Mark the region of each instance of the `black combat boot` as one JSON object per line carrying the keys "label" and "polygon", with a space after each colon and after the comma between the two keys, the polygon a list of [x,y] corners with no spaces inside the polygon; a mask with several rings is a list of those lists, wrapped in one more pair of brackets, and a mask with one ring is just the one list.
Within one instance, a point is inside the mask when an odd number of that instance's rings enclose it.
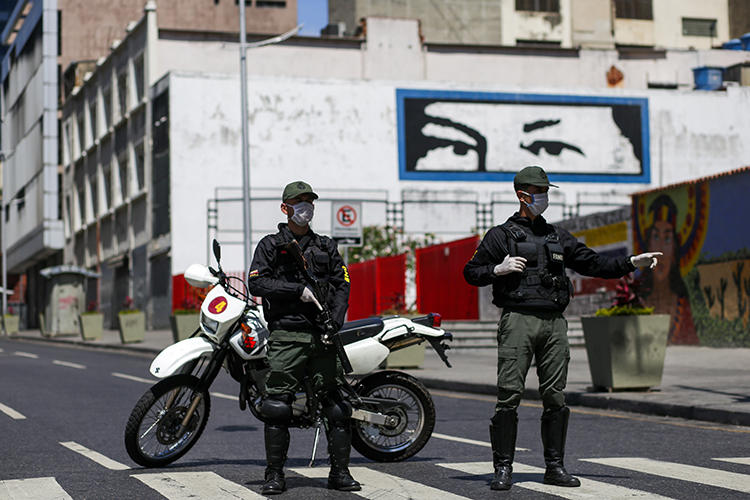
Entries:
{"label": "black combat boot", "polygon": [[329,455],[330,459],[331,467],[328,479],[327,488],[342,491],[360,491],[361,487],[360,483],[353,479],[348,469],[351,445],[351,430],[348,421],[345,426],[331,426],[327,434]]}
{"label": "black combat boot", "polygon": [[580,481],[576,478],[570,475],[565,469],[563,464],[564,452],[568,422],[570,411],[568,407],[563,407],[557,410],[545,410],[542,415],[541,420],[541,432],[544,450],[544,454],[546,465],[546,471],[544,477],[544,483],[553,485],[569,487],[576,487],[580,486]]}
{"label": "black combat boot", "polygon": [[267,460],[267,467],[265,473],[265,481],[261,490],[262,495],[269,495],[280,494],[286,490],[285,478],[283,468],[287,457],[287,453],[290,439],[289,431],[287,426],[271,424],[265,424],[265,444]]}
{"label": "black combat boot", "polygon": [[514,455],[517,431],[517,411],[514,409],[503,409],[496,412],[492,419],[489,427],[494,469],[494,476],[490,484],[491,490],[507,490],[511,488],[512,480],[512,464],[514,459]]}

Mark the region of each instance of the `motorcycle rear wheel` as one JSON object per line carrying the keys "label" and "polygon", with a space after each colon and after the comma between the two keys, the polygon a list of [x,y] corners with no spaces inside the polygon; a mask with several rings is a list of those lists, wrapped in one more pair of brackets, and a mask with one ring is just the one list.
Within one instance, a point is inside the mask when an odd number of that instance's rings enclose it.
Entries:
{"label": "motorcycle rear wheel", "polygon": [[[156,384],[144,393],[133,409],[126,425],[125,434],[125,447],[132,460],[145,467],[163,467],[173,462],[188,452],[197,441],[205,428],[210,412],[210,400],[208,392],[198,390],[199,379],[189,375],[174,375]],[[188,410],[197,397],[201,397],[184,433],[180,434],[179,430]]]}
{"label": "motorcycle rear wheel", "polygon": [[389,427],[353,420],[352,445],[360,454],[372,460],[383,462],[392,462],[405,460],[419,452],[430,438],[435,424],[435,407],[429,392],[421,382],[410,375],[393,371],[385,371],[370,375],[361,380],[355,389],[361,397],[371,397],[397,400],[405,404],[407,409],[395,409],[385,413],[397,419],[398,424]]}

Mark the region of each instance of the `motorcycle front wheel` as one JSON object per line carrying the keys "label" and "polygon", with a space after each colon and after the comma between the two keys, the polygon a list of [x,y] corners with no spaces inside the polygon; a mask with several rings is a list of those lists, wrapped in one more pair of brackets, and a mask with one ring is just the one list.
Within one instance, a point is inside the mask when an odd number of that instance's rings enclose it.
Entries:
{"label": "motorcycle front wheel", "polygon": [[360,396],[394,400],[403,404],[383,412],[388,416],[395,417],[395,424],[388,426],[353,420],[352,445],[360,454],[375,461],[386,462],[402,461],[412,456],[421,450],[430,438],[435,424],[435,407],[429,392],[419,380],[406,374],[392,371],[385,371],[370,375],[361,380],[355,389]]}
{"label": "motorcycle front wheel", "polygon": [[[145,467],[162,467],[180,458],[195,444],[205,428],[210,412],[210,402],[208,391],[198,391],[199,378],[188,375],[174,375],[154,385],[142,396],[133,409],[126,425],[125,434],[125,447],[132,460]],[[183,424],[190,409],[194,409],[192,415],[183,428]]]}

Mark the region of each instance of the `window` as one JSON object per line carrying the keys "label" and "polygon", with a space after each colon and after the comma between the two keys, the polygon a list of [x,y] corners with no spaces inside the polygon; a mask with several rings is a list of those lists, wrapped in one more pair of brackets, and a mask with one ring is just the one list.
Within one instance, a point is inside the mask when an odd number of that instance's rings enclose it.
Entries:
{"label": "window", "polygon": [[86,131],[84,121],[84,115],[81,109],[77,114],[77,121],[78,143],[79,149],[78,154],[80,155],[86,151]]}
{"label": "window", "polygon": [[516,11],[524,11],[547,12],[559,12],[559,0],[516,0]]}
{"label": "window", "polygon": [[136,104],[140,103],[144,96],[144,90],[145,86],[144,77],[144,58],[142,54],[136,58],[133,64],[134,74],[134,83],[136,95],[135,96],[136,100]]}
{"label": "window", "polygon": [[103,109],[105,129],[109,130],[112,125],[112,95],[111,90],[108,86],[102,92]]}
{"label": "window", "polygon": [[98,137],[98,125],[97,106],[96,99],[92,99],[89,103],[88,109],[89,111],[89,118],[91,133],[92,141],[96,141]]}
{"label": "window", "polygon": [[687,36],[716,37],[716,19],[687,18],[682,18],[682,35]]}
{"label": "window", "polygon": [[102,207],[105,211],[111,209],[111,192],[112,176],[110,164],[103,167],[102,190],[102,203],[103,207]]}
{"label": "window", "polygon": [[73,146],[71,125],[71,121],[67,120],[64,125],[63,129],[64,135],[63,143],[64,147],[64,159],[65,163],[69,165],[73,163]]}
{"label": "window", "polygon": [[615,14],[616,18],[629,19],[653,20],[652,0],[615,0]]}
{"label": "window", "polygon": [[79,210],[79,220],[77,225],[76,223],[76,229],[80,228],[87,221],[85,199],[85,192],[84,185],[80,184],[77,189],[77,203]]}
{"label": "window", "polygon": [[120,184],[120,192],[121,202],[125,203],[129,197],[129,165],[127,152],[125,152],[119,156],[117,161],[118,163],[119,178]]}
{"label": "window", "polygon": [[135,147],[135,152],[134,156],[137,187],[138,192],[140,192],[144,189],[145,177],[145,168],[144,161],[145,159],[144,146],[142,142]]}
{"label": "window", "polygon": [[256,4],[255,4],[257,8],[286,8],[286,0],[256,0]]}
{"label": "window", "polygon": [[88,181],[89,179],[89,190],[91,198],[91,204],[93,219],[96,219],[99,214],[99,210],[98,201],[99,199],[97,187],[97,179],[95,175],[90,175]]}
{"label": "window", "polygon": [[120,118],[125,117],[128,107],[128,96],[127,73],[126,71],[123,71],[118,74],[117,81],[118,103],[119,107],[118,108]]}

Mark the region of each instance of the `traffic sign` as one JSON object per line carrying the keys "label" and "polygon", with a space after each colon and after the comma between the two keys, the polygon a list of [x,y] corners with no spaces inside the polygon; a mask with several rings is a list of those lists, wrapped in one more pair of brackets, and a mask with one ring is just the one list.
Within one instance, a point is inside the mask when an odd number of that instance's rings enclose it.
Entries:
{"label": "traffic sign", "polygon": [[363,238],[362,234],[361,215],[361,202],[353,201],[337,201],[332,203],[332,230],[331,234],[332,238],[340,246],[361,246]]}

